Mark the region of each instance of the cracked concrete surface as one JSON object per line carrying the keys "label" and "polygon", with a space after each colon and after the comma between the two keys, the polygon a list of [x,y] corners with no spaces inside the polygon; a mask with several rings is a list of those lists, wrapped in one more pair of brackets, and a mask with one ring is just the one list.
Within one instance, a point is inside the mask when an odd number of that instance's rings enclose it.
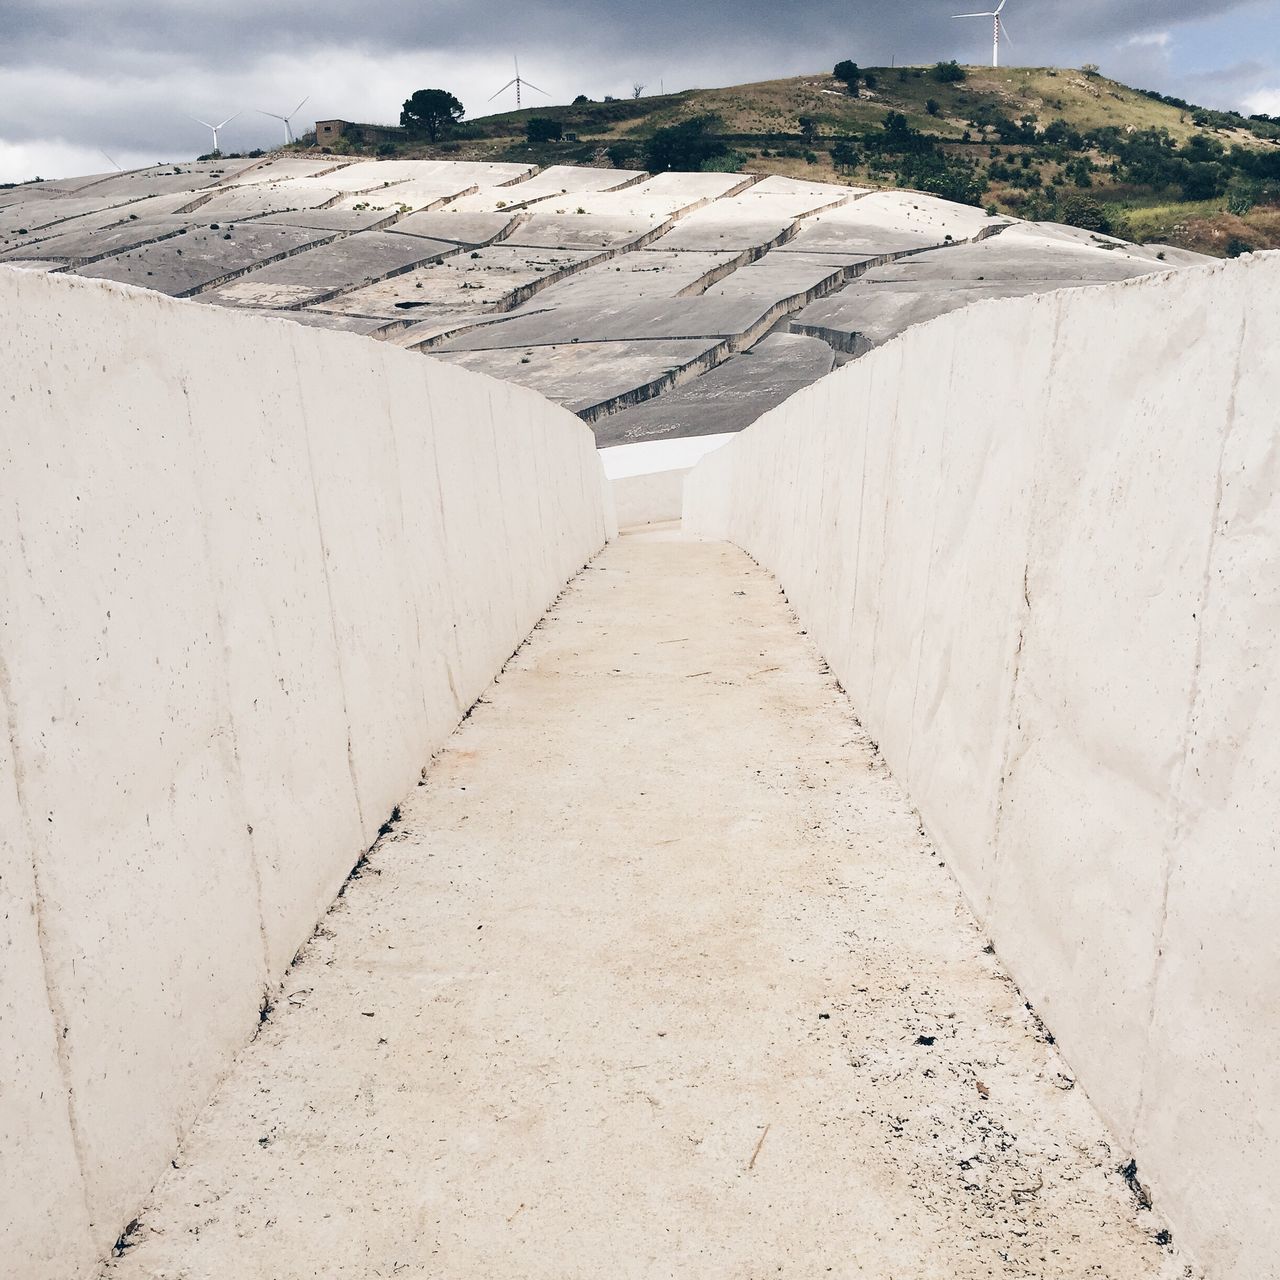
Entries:
{"label": "cracked concrete surface", "polygon": [[103,1276],[115,1280],[346,1277],[833,1276],[951,1280],[988,1277],[1167,1279],[1190,1274],[1116,1170],[1124,1159],[975,926],[910,805],[770,577],[731,547],[660,531],[616,542],[573,584],[433,764],[296,964],[259,1038],[245,1050]]}

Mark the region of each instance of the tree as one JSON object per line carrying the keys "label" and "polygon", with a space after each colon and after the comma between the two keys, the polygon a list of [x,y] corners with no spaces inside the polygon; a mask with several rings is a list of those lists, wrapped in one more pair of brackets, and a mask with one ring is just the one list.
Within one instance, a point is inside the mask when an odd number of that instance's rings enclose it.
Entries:
{"label": "tree", "polygon": [[423,134],[434,143],[464,117],[464,107],[454,95],[442,89],[420,89],[404,102],[399,123],[414,133]]}
{"label": "tree", "polygon": [[931,74],[934,80],[940,83],[956,83],[964,81],[967,77],[965,70],[954,60],[939,62],[931,69]]}
{"label": "tree", "polygon": [[836,79],[844,83],[849,94],[855,98],[859,96],[859,84],[862,78],[862,74],[857,64],[847,59],[836,64],[833,74]]}
{"label": "tree", "polygon": [[808,142],[812,142],[815,138],[817,133],[818,123],[813,117],[805,116],[799,116],[798,122],[802,136]]}
{"label": "tree", "polygon": [[526,123],[526,137],[528,142],[535,143],[557,142],[563,139],[563,128],[560,122],[551,118],[534,116],[529,118]]}
{"label": "tree", "polygon": [[656,130],[648,142],[645,152],[646,166],[650,172],[702,170],[708,162],[720,160],[730,154],[728,145],[710,131],[719,121],[711,115],[693,117],[679,124]]}
{"label": "tree", "polygon": [[1099,202],[1091,197],[1077,194],[1071,194],[1062,199],[1057,210],[1058,220],[1068,225],[1105,234],[1110,234],[1112,227],[1105,210]]}
{"label": "tree", "polygon": [[592,100],[584,94],[579,94],[573,101],[572,105],[577,106],[589,104]]}
{"label": "tree", "polygon": [[854,169],[863,161],[861,152],[853,139],[845,138],[836,142],[832,149],[832,159],[836,168],[842,170]]}
{"label": "tree", "polygon": [[647,86],[642,82],[633,82],[632,89],[632,98],[638,100],[642,95],[644,90]]}
{"label": "tree", "polygon": [[940,105],[935,99],[930,98],[926,100],[925,107],[927,114],[933,117],[939,116],[941,110]]}

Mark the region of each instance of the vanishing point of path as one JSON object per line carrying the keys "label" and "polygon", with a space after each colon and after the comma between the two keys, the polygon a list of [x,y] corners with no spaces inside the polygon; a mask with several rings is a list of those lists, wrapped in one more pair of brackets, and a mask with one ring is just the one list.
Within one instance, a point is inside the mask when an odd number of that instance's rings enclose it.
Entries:
{"label": "vanishing point of path", "polygon": [[577,1280],[623,1277],[962,1280],[979,1277],[1171,1279],[1188,1273],[1115,1171],[1120,1156],[971,919],[912,810],[770,578],[734,548],[662,532],[622,537],[581,575],[447,745],[289,975],[277,1008],[197,1123],[121,1255],[103,1271],[113,1280],[292,1280],[303,1277]]}

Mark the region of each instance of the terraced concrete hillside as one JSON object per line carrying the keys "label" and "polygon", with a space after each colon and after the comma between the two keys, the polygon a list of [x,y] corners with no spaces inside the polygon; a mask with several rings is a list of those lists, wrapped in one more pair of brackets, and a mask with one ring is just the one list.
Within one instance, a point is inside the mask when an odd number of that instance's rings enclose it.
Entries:
{"label": "terraced concrete hillside", "polygon": [[591,422],[601,445],[737,431],[798,389],[913,325],[976,300],[1111,282],[1201,261],[1185,251],[1132,244],[1067,227],[1027,223],[911,192],[870,190],[787,178],[718,173],[646,173],[615,169],[449,161],[355,161],[288,155],[253,161],[206,162],[27,185],[0,193],[0,264],[123,282],[179,297],[377,338],[536,389]]}

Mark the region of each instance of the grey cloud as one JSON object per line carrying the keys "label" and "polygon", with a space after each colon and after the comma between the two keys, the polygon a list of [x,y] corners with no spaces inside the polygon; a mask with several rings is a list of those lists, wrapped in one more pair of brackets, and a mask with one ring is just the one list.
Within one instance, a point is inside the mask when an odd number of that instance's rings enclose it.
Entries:
{"label": "grey cloud", "polygon": [[[183,116],[245,110],[223,141],[238,150],[277,142],[278,125],[252,109],[286,110],[306,92],[312,95],[302,123],[330,114],[393,120],[404,95],[425,83],[443,84],[461,95],[471,115],[485,113],[487,95],[509,76],[510,58],[517,51],[529,76],[559,99],[627,92],[633,79],[673,89],[777,77],[826,68],[845,55],[867,65],[985,57],[987,37],[978,23],[952,22],[958,0],[795,0],[784,6],[773,0],[601,0],[587,5],[528,0],[518,6],[486,0],[308,0],[225,0],[205,5],[192,1],[8,0],[0,55],[0,156],[6,143],[34,147],[55,141],[168,158],[191,156],[208,145],[207,135]],[[1032,64],[1099,62],[1108,70],[1167,91],[1190,92],[1190,83],[1172,80],[1167,55],[1154,46],[1123,47],[1129,38],[1249,8],[1251,0],[1078,0],[1008,0],[1017,60]],[[1223,72],[1203,80],[1204,97],[1225,106],[1268,84]]]}

